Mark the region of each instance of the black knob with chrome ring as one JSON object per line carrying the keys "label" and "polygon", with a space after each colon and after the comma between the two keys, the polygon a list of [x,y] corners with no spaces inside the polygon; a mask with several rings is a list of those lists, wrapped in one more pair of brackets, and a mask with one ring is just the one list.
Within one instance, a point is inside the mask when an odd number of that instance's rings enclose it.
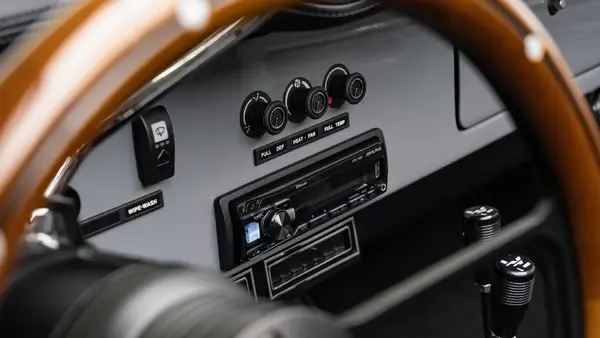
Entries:
{"label": "black knob with chrome ring", "polygon": [[292,223],[295,218],[295,210],[292,208],[286,210],[282,209],[275,208],[266,212],[262,218],[261,225],[261,230],[266,236],[272,240],[277,241],[285,239],[291,231]]}
{"label": "black knob with chrome ring", "polygon": [[240,112],[240,126],[245,135],[251,138],[259,138],[267,132],[272,135],[277,135],[283,131],[287,123],[287,114],[286,109],[281,101],[272,101],[268,94],[262,91],[255,91],[247,96],[242,105]]}
{"label": "black knob with chrome ring", "polygon": [[305,78],[299,77],[292,80],[285,89],[283,101],[288,111],[290,121],[296,123],[302,122],[307,116],[313,119],[319,119],[327,112],[328,104],[328,95],[324,88],[319,86],[313,87],[312,84]]}
{"label": "black knob with chrome ring", "polygon": [[288,115],[286,109],[284,105],[281,101],[273,101],[266,107],[264,112],[263,119],[263,124],[267,132],[272,135],[276,135],[282,132],[287,124],[288,119]]}
{"label": "black knob with chrome ring", "polygon": [[328,102],[330,107],[337,108],[341,107],[345,101],[353,105],[361,102],[366,94],[367,86],[365,77],[361,74],[356,72],[352,73],[349,70],[344,64],[334,64],[327,72],[323,81],[323,86],[329,95]]}

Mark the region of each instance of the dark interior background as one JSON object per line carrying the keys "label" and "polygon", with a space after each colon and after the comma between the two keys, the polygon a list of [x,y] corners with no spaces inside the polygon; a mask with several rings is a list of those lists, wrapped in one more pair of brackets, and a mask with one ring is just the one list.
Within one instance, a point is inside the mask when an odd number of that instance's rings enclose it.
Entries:
{"label": "dark interior background", "polygon": [[[396,220],[388,210],[385,220],[375,218],[372,211],[357,216],[359,231],[364,227],[378,226],[372,222],[384,223],[395,228],[394,235],[388,237],[385,241],[362,246],[362,261],[312,288],[301,300],[336,315],[444,257],[463,248],[462,230],[462,211],[469,206],[485,204],[497,207],[501,211],[502,223],[506,225],[530,211],[540,195],[539,180],[527,157],[527,151],[523,144],[515,148],[513,142],[520,143],[518,136],[514,135],[509,138],[450,166],[418,183],[429,187],[414,187],[429,196],[429,203],[419,208],[420,200],[412,200],[399,195],[379,203],[378,208],[393,210],[395,205],[403,205],[402,210],[413,210],[412,215],[399,215]],[[465,338],[482,337],[482,330],[479,292],[470,273],[466,272],[447,281],[404,303],[389,313],[355,331],[356,337],[442,337]],[[524,337],[547,337],[546,316],[544,305],[544,283],[539,272],[536,276],[534,297],[518,334]],[[504,146],[510,144],[513,151],[509,156],[514,160],[517,156],[524,161],[508,161],[513,167],[507,171],[501,162],[495,162],[490,172],[481,169],[486,167],[474,163],[508,155]],[[443,191],[456,185],[462,186],[463,190]],[[435,199],[440,194],[445,195],[444,199]],[[498,170],[501,174],[494,175],[492,170]],[[444,202],[436,205],[436,201]],[[527,251],[526,245],[522,250]]]}

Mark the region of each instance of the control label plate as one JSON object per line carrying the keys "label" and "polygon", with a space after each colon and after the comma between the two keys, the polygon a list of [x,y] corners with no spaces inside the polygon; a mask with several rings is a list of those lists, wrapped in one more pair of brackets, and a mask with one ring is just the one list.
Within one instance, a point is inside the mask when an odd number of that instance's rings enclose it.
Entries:
{"label": "control label plate", "polygon": [[81,230],[84,237],[88,238],[130,221],[136,218],[157,210],[164,206],[164,200],[162,190],[157,191],[149,194],[97,215],[84,220],[81,223]]}
{"label": "control label plate", "polygon": [[288,152],[299,148],[326,136],[330,135],[349,127],[350,123],[349,118],[349,113],[344,113],[317,125],[291,135],[286,138],[269,144],[254,150],[254,162],[256,166],[262,164]]}
{"label": "control label plate", "polygon": [[301,147],[302,146],[307,143],[312,142],[318,135],[318,128],[315,127],[304,130],[301,134],[297,134],[297,136],[293,138],[292,139],[291,144],[293,148]]}
{"label": "control label plate", "polygon": [[341,118],[330,122],[320,127],[322,128],[321,135],[324,135],[336,132],[337,131],[346,128],[349,124],[349,120],[347,115],[345,118]]}

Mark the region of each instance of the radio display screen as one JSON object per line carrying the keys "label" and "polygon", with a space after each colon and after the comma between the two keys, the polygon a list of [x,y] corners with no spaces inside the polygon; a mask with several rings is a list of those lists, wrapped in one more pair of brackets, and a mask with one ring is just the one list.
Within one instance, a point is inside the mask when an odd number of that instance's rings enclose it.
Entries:
{"label": "radio display screen", "polygon": [[323,178],[302,190],[290,196],[292,204],[296,206],[296,212],[300,214],[310,214],[318,210],[325,204],[336,201],[340,197],[352,190],[359,187],[368,180],[368,175],[364,174],[365,168],[361,167],[350,167]]}

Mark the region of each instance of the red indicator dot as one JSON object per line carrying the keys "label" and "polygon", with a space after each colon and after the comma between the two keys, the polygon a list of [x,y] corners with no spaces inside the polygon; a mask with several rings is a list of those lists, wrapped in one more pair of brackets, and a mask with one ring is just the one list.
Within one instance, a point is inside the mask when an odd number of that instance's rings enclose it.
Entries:
{"label": "red indicator dot", "polygon": [[331,105],[332,103],[332,97],[328,97],[328,105]]}

